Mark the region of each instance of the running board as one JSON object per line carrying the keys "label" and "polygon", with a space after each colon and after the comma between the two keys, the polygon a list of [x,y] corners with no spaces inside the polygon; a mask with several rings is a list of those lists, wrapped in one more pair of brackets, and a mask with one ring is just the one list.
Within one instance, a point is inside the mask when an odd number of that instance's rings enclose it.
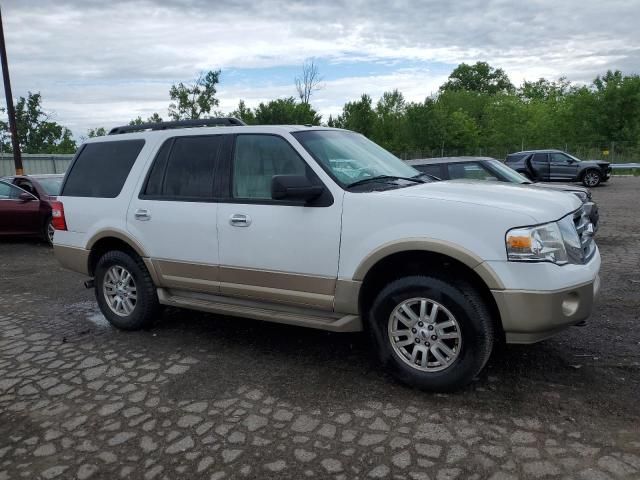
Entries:
{"label": "running board", "polygon": [[359,315],[347,314],[339,314],[332,312],[308,308],[292,307],[264,302],[259,302],[235,298],[158,288],[157,293],[160,304],[224,315],[243,317],[260,320],[337,332],[355,332],[362,331],[362,323]]}

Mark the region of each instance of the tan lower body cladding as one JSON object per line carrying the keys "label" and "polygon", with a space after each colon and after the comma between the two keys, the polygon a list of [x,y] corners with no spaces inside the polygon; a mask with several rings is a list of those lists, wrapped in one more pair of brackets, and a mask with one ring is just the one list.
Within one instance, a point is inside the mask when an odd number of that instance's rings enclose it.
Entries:
{"label": "tan lower body cladding", "polygon": [[334,300],[336,310],[348,313],[357,313],[357,295],[355,300],[356,310],[351,304],[356,288],[352,285],[345,287],[345,284],[355,284],[359,286],[360,282],[348,282],[338,281],[334,278],[310,276],[308,275],[273,271],[189,263],[155,259],[151,261],[157,276],[160,287],[181,289],[244,298],[310,307],[330,311],[334,310]]}

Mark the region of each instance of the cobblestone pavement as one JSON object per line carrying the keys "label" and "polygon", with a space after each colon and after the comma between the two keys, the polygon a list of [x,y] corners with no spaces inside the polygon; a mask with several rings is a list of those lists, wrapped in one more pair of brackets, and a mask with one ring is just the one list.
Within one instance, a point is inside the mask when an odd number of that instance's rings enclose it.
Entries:
{"label": "cobblestone pavement", "polygon": [[398,385],[381,371],[371,357],[365,336],[357,334],[335,334],[169,309],[151,331],[124,333],[111,328],[98,311],[91,292],[81,288],[82,277],[59,269],[48,247],[28,240],[0,243],[0,480],[20,478],[141,478],[148,479],[201,478],[274,478],[513,479],[518,478],[597,479],[640,478],[640,329],[640,215],[629,205],[639,205],[640,179],[614,178],[609,185],[595,190],[603,221],[598,237],[603,257],[603,297],[589,325],[533,346],[509,346],[496,351],[485,372],[465,391],[450,395],[429,395]]}

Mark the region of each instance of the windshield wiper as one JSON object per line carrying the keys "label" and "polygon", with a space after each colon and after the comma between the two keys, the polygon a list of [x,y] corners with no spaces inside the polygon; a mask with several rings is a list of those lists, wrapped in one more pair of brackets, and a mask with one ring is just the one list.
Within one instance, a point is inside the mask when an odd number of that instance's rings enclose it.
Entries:
{"label": "windshield wiper", "polygon": [[[434,175],[423,172],[419,174],[414,177],[412,177],[413,179],[420,178],[425,178],[429,180],[430,181],[442,181],[442,179]],[[425,183],[427,182],[422,182]]]}
{"label": "windshield wiper", "polygon": [[404,180],[411,181],[417,183],[425,183],[425,181],[417,178],[387,175],[380,175],[378,176],[370,177],[353,182],[347,185],[346,188],[349,188],[367,183],[374,181],[389,180]]}

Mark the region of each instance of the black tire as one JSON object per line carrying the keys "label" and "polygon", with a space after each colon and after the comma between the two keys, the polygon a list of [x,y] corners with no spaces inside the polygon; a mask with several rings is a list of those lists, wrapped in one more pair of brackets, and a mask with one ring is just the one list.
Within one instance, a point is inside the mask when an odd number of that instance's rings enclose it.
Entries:
{"label": "black tire", "polygon": [[[98,261],[95,271],[95,295],[101,311],[110,323],[117,328],[125,330],[135,330],[150,327],[160,312],[160,305],[158,300],[156,288],[144,263],[137,255],[118,250],[114,250],[105,253]],[[112,310],[105,297],[104,288],[105,278],[110,268],[115,266],[123,268],[131,274],[136,290],[136,299],[134,307],[129,315],[119,315]]]}
{"label": "black tire", "polygon": [[581,179],[582,182],[585,187],[590,188],[597,187],[602,181],[602,174],[598,170],[594,169],[589,169],[584,172]]}
{"label": "black tire", "polygon": [[53,246],[53,237],[51,229],[53,228],[52,223],[52,219],[53,218],[49,217],[45,220],[43,227],[42,235],[42,239],[50,246]]}
{"label": "black tire", "polygon": [[[394,377],[403,383],[426,391],[441,392],[450,392],[465,386],[482,370],[491,355],[496,333],[496,328],[485,302],[472,286],[460,280],[450,281],[441,278],[422,276],[408,276],[393,281],[379,292],[368,313],[368,324],[374,346],[382,363]],[[436,302],[447,309],[456,319],[462,339],[458,355],[449,366],[442,370],[432,372],[423,371],[411,366],[395,351],[388,333],[390,317],[395,308],[403,301],[415,298],[425,298]]]}

